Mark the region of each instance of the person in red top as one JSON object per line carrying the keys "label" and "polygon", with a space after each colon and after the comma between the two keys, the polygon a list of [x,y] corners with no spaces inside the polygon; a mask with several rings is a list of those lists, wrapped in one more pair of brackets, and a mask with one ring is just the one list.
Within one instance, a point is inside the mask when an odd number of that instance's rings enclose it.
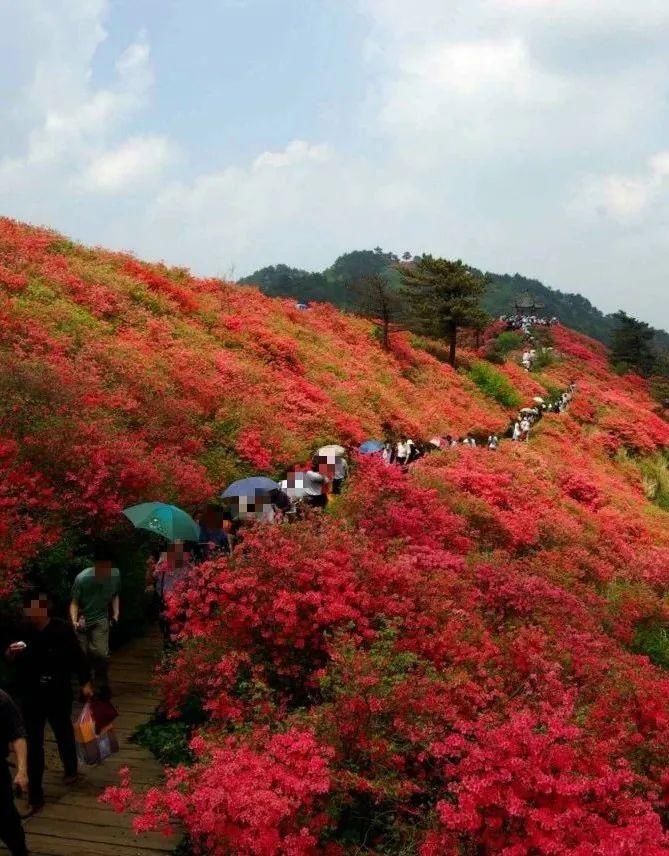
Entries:
{"label": "person in red top", "polygon": [[155,563],[149,563],[147,567],[146,589],[148,593],[155,592],[160,608],[160,617],[159,622],[166,642],[171,639],[169,624],[164,615],[167,596],[178,582],[184,578],[193,565],[193,558],[191,553],[186,549],[183,541],[178,540],[168,546]]}

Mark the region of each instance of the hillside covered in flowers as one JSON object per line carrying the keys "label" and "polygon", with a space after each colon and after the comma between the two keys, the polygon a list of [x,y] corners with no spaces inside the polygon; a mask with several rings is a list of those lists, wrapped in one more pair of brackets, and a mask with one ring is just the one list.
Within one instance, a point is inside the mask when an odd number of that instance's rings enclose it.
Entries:
{"label": "hillside covered in flowers", "polygon": [[161,673],[165,711],[187,734],[189,759],[169,770],[167,784],[136,801],[130,779],[108,796],[119,808],[135,803],[137,830],[180,824],[196,852],[255,856],[378,853],[468,856],[475,854],[657,854],[669,852],[669,636],[669,519],[663,495],[669,427],[640,378],[612,374],[604,347],[559,325],[551,330],[550,357],[539,371],[525,372],[512,352],[503,364],[486,363],[486,347],[462,349],[457,371],[447,366],[441,345],[399,332],[385,353],[371,323],[320,304],[301,312],[292,301],[266,298],[253,288],[193,278],[184,270],[142,263],[129,256],[77,246],[56,234],[0,219],[0,598],[11,598],[47,554],[66,563],[79,538],[116,526],[122,507],[158,498],[195,511],[234,478],[251,472],[278,475],[328,441],[354,446],[369,437],[503,432],[520,404],[576,383],[577,394],[567,413],[545,415],[527,443],[503,442],[498,450],[460,448],[432,453],[405,471],[359,458],[343,494],[330,510],[295,522],[249,529],[233,555],[200,565],[172,597],[169,610],[179,645]]}

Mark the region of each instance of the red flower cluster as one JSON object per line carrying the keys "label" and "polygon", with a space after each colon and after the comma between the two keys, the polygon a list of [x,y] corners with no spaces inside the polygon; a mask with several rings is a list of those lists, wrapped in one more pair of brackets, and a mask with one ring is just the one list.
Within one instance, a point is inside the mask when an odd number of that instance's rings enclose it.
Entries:
{"label": "red flower cluster", "polygon": [[[200,567],[172,595],[168,614],[181,645],[160,676],[167,711],[175,717],[197,702],[206,719],[192,741],[195,764],[170,771],[165,788],[143,796],[137,829],[181,823],[197,847],[215,855],[377,852],[548,854],[657,854],[668,851],[669,678],[666,637],[669,533],[664,512],[647,501],[637,457],[669,446],[669,424],[656,413],[643,380],[611,375],[603,347],[558,326],[553,328],[555,361],[540,374],[526,374],[512,362],[499,368],[525,400],[577,381],[577,395],[567,414],[544,416],[527,443],[504,442],[496,453],[467,447],[435,453],[414,466],[410,475],[362,459],[333,511],[295,523],[248,530],[233,557]],[[327,441],[354,443],[395,430],[421,439],[478,429],[502,434],[510,415],[437,357],[439,348],[397,333],[390,354],[377,347],[368,322],[322,305],[305,312],[256,292],[112,253],[88,251],[50,233],[0,219],[0,550],[0,598],[17,586],[22,565],[67,532],[110,526],[123,506],[157,497],[189,508],[209,498],[233,478],[258,469],[277,474]],[[137,799],[127,780],[109,796],[119,807]]]}
{"label": "red flower cluster", "polygon": [[[208,854],[258,853],[247,838],[249,814],[225,810],[212,838],[202,826],[200,810],[175,809],[172,803],[234,805],[256,786],[258,806],[268,804],[264,783],[224,775],[221,757],[237,771],[229,749],[256,757],[259,734],[286,736],[307,729],[329,785],[312,802],[277,823],[276,852],[310,853],[343,852],[362,841],[374,852],[394,852],[412,844],[425,856],[481,849],[493,853],[664,853],[669,846],[665,831],[666,744],[669,739],[669,681],[646,659],[629,651],[636,627],[667,617],[663,598],[668,576],[669,535],[657,542],[636,514],[621,532],[618,503],[625,490],[608,491],[608,505],[595,502],[592,483],[564,478],[564,461],[554,461],[541,479],[532,447],[517,446],[505,456],[475,451],[436,454],[406,476],[373,462],[360,461],[352,484],[332,515],[249,532],[233,558],[204,565],[174,594],[169,613],[182,645],[160,678],[171,715],[197,695],[210,718],[191,745],[198,759],[194,767],[175,770],[164,795],[144,799],[141,825],[157,826],[177,817]],[[510,521],[529,507],[530,522],[523,529]],[[257,840],[264,840],[264,820],[254,817]],[[503,473],[516,467],[515,486]],[[273,784],[281,803],[284,785]],[[272,751],[263,761],[272,769]]]}

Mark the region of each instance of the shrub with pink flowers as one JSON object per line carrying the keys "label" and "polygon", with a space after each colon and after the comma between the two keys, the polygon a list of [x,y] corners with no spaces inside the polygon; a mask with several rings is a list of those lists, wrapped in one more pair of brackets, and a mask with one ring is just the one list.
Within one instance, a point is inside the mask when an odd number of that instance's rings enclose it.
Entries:
{"label": "shrub with pink flowers", "polygon": [[164,784],[143,794],[132,788],[132,769],[106,797],[117,809],[134,808],[136,831],[180,827],[197,854],[248,856],[379,853],[633,856],[669,852],[669,703],[668,650],[669,529],[665,511],[647,497],[641,461],[669,447],[669,423],[657,413],[644,380],[610,373],[605,348],[558,325],[554,327],[551,363],[528,375],[510,358],[495,368],[510,393],[501,407],[487,385],[475,386],[465,369],[482,357],[464,347],[460,372],[442,363],[440,346],[397,332],[388,353],[378,346],[369,322],[320,304],[302,313],[290,302],[122,254],[86,250],[51,232],[0,219],[0,600],[22,588],[26,569],[75,534],[99,532],[116,524],[122,508],[142,500],[163,499],[194,511],[234,478],[256,472],[277,476],[328,441],[349,444],[406,432],[417,440],[469,432],[504,434],[517,403],[576,385],[575,399],[564,414],[547,414],[532,430],[529,442],[436,451],[405,471],[356,456],[344,493],[327,511],[270,527],[249,527],[232,555],[202,564],[173,589],[166,612],[177,645],[158,673],[162,712],[189,738],[184,762],[168,767]]}

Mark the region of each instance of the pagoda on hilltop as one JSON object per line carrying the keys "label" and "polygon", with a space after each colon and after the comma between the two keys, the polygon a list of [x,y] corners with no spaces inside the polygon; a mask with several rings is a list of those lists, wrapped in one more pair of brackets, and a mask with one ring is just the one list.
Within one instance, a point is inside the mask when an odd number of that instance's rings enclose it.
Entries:
{"label": "pagoda on hilltop", "polygon": [[541,302],[528,292],[524,292],[515,300],[515,309],[516,315],[535,316],[542,314],[545,307]]}

